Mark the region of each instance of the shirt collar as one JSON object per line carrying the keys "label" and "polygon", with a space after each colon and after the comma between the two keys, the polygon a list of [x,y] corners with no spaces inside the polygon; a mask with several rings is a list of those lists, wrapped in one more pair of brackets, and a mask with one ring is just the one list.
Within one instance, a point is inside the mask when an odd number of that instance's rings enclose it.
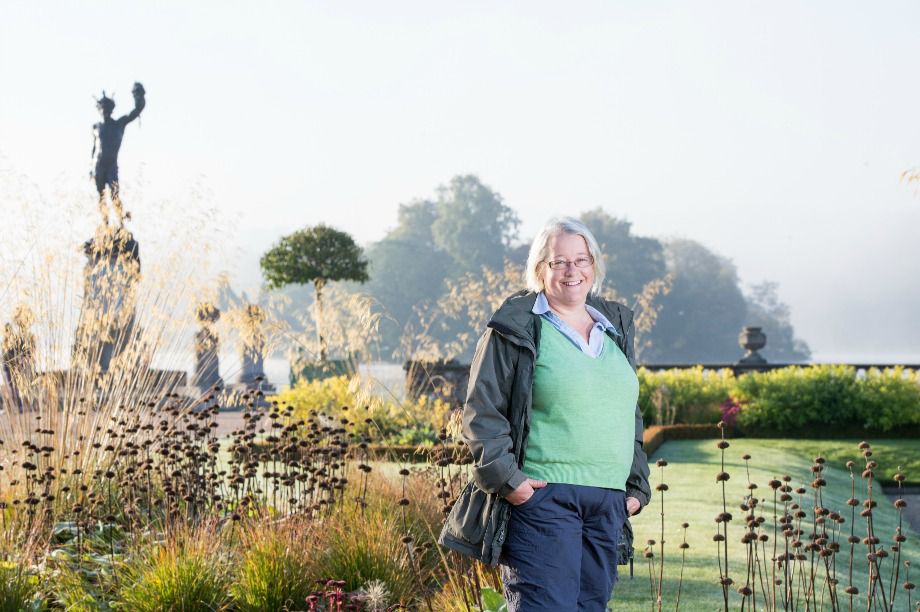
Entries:
{"label": "shirt collar", "polygon": [[[601,325],[604,331],[612,331],[615,336],[619,336],[620,334],[613,324],[599,311],[586,303],[585,307],[588,313],[597,324]],[[552,311],[545,296],[544,292],[540,291],[537,295],[535,303],[532,312],[537,315],[542,315],[549,313],[553,316],[557,316]]]}

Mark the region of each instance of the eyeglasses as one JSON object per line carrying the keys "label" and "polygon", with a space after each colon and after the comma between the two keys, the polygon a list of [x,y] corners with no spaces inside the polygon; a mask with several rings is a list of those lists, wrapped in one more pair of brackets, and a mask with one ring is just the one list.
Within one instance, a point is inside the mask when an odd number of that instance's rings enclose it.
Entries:
{"label": "eyeglasses", "polygon": [[578,268],[586,268],[594,264],[594,258],[590,256],[577,257],[574,261],[571,261],[560,259],[545,262],[551,270],[559,270],[566,269],[570,263],[571,264]]}

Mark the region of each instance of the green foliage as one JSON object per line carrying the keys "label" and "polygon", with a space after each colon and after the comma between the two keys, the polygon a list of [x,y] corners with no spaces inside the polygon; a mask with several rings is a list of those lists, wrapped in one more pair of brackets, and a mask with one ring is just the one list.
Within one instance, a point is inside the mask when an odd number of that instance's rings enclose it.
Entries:
{"label": "green foliage", "polygon": [[498,591],[489,587],[486,587],[481,590],[482,605],[482,612],[507,612],[507,604],[502,594]]}
{"label": "green foliage", "polygon": [[214,540],[217,536],[209,532],[204,531],[193,536],[187,535],[160,545],[156,545],[126,566],[127,576],[123,576],[118,605],[122,609],[140,612],[156,612],[164,610],[180,610],[184,612],[210,612],[228,609],[231,570],[226,558],[221,559]]}
{"label": "green foliage", "polygon": [[71,560],[61,563],[55,563],[56,567],[51,573],[50,585],[48,591],[55,604],[71,612],[93,612],[106,611],[111,609],[107,602],[110,593],[101,588],[100,581],[108,581],[95,569],[91,569],[94,565],[91,560],[80,567]]}
{"label": "green foliage", "polygon": [[859,380],[860,406],[866,428],[883,431],[893,431],[899,428],[920,425],[920,371],[905,371],[901,366],[889,369],[879,370],[874,368],[867,371],[865,379]]}
{"label": "green foliage", "polygon": [[368,382],[357,376],[349,377],[343,375],[309,381],[300,381],[294,386],[271,398],[294,409],[294,418],[307,418],[311,411],[325,413],[328,418],[337,420],[344,416],[355,423],[354,431],[367,436],[376,442],[391,444],[429,444],[437,440],[437,431],[445,425],[451,409],[450,404],[444,400],[421,397],[414,400],[407,399],[400,402],[384,399],[373,393]]}
{"label": "green foliage", "polygon": [[844,365],[821,365],[809,367],[793,367],[748,374],[737,379],[733,394],[742,402],[743,408],[738,418],[740,427],[802,435],[819,429],[825,431],[845,431],[864,428],[884,432],[920,425],[920,381],[915,373],[907,373],[901,368],[879,371],[870,371],[865,378],[857,378],[854,368]]}
{"label": "green foliage", "polygon": [[349,280],[363,282],[367,280],[367,262],[363,259],[361,250],[347,233],[322,225],[309,227],[284,237],[260,259],[260,264],[269,288],[280,288],[288,284],[324,283],[328,281]]}
{"label": "green foliage", "polygon": [[240,563],[237,577],[231,589],[234,599],[235,609],[245,612],[256,612],[264,610],[278,610],[301,609],[305,598],[311,594],[317,577],[313,569],[312,556],[309,552],[312,543],[305,538],[302,531],[269,525],[252,533],[249,546],[246,550]]}
{"label": "green foliage", "polygon": [[39,577],[15,562],[0,562],[0,612],[19,612],[23,611],[38,612],[47,608],[45,602],[39,595]]}
{"label": "green foliage", "polygon": [[[735,378],[731,370],[704,371],[701,366],[684,369],[672,369],[654,372],[640,367],[637,373],[640,384],[639,402],[646,425],[680,423],[694,424],[715,423],[720,419],[719,405],[731,395]],[[670,406],[670,419],[667,410],[661,416],[653,400],[654,391],[665,388],[666,403]]]}

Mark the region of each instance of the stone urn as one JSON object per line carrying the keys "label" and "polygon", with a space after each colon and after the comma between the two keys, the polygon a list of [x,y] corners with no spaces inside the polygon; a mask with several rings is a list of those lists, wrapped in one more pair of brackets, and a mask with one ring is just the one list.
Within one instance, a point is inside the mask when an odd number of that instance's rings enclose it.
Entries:
{"label": "stone urn", "polygon": [[765,358],[757,352],[766,345],[766,336],[762,331],[762,327],[744,327],[740,333],[738,338],[740,346],[748,352],[739,360],[739,364],[763,364],[767,363]]}

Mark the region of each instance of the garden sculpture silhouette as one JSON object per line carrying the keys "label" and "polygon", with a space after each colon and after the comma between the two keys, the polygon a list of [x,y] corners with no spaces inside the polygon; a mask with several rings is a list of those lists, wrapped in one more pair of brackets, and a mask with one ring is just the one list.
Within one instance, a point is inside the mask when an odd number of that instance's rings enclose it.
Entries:
{"label": "garden sculpture silhouette", "polygon": [[93,156],[95,160],[93,175],[99,197],[99,207],[106,227],[109,223],[108,206],[105,199],[105,187],[109,188],[110,197],[116,216],[117,226],[122,229],[126,218],[130,218],[130,214],[125,215],[120,198],[117,159],[126,125],[138,118],[146,105],[144,89],[140,82],[135,82],[132,91],[135,104],[134,109],[128,114],[116,119],[111,116],[116,105],[114,100],[106,96],[104,90],[102,97],[97,100],[97,107],[102,115],[102,121],[94,125],[94,135]]}

